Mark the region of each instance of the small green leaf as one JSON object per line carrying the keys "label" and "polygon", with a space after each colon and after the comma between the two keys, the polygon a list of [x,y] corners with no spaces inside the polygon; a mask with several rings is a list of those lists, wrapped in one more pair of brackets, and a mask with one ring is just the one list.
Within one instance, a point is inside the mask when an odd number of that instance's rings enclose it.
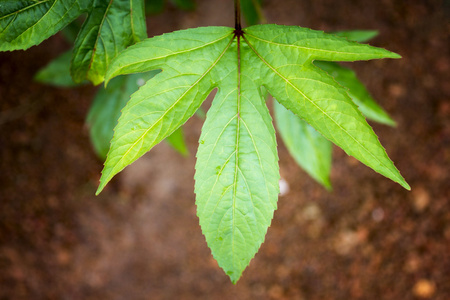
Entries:
{"label": "small green leaf", "polygon": [[166,142],[175,150],[179,153],[184,156],[186,156],[190,153],[187,147],[184,138],[184,134],[183,129],[184,128],[180,127],[179,128],[166,138]]}
{"label": "small green leaf", "polygon": [[114,131],[113,130],[116,125],[121,111],[130,98],[130,95],[137,91],[140,85],[147,80],[155,76],[159,71],[153,71],[146,73],[129,75],[116,78],[113,80],[108,88],[101,87],[97,93],[92,104],[87,116],[86,122],[90,130],[90,135],[91,141],[97,154],[100,158],[105,159],[110,146],[110,142],[113,136]]}
{"label": "small green leaf", "polygon": [[272,25],[257,25],[245,29],[245,34],[246,41],[263,64],[260,72],[266,73],[265,86],[274,97],[287,108],[306,121],[328,139],[340,147],[348,154],[356,158],[377,172],[391,179],[409,190],[409,186],[389,158],[372,129],[342,87],[334,81],[332,77],[312,64],[312,60],[345,61],[363,60],[388,57],[395,58],[400,56],[383,49],[348,41],[330,34],[297,27]]}
{"label": "small green leaf", "polygon": [[336,63],[330,62],[315,61],[314,64],[321,69],[325,71],[334,78],[339,84],[348,89],[348,93],[363,115],[369,119],[386,125],[393,126],[397,125],[394,120],[380,107],[370,95],[364,85],[360,82],[355,73],[355,72],[345,67],[341,66]]}
{"label": "small green leaf", "polygon": [[55,34],[91,7],[91,0],[44,0],[40,1],[34,0],[2,0],[0,3],[0,51],[9,51],[21,49],[24,50],[32,46],[39,44],[46,39]]}
{"label": "small green leaf", "polygon": [[371,39],[377,36],[378,35],[378,31],[374,30],[348,30],[350,31],[345,31],[331,32],[331,34],[341,37],[347,38],[348,40],[363,43],[361,42],[366,42]]}
{"label": "small green leaf", "polygon": [[90,80],[96,85],[102,82],[108,66],[112,59],[120,52],[129,46],[147,37],[146,30],[144,8],[143,0],[94,0],[94,5],[75,42],[71,71],[72,76],[75,82],[80,82],[86,79]]}
{"label": "small green leaf", "polygon": [[42,83],[59,87],[73,87],[79,85],[73,81],[70,72],[70,63],[72,54],[71,50],[62,54],[52,61],[46,66],[40,70],[36,73],[34,79],[39,82]]}
{"label": "small green leaf", "polygon": [[274,100],[274,109],[277,128],[289,152],[300,166],[312,177],[326,188],[331,190],[331,184],[329,179],[332,160],[332,143],[325,138],[308,124],[296,115]]}

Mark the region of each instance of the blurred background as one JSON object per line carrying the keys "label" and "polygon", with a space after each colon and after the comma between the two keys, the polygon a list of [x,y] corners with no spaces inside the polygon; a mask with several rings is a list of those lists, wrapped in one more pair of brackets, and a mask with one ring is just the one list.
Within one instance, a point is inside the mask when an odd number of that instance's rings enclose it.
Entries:
{"label": "blurred background", "polygon": [[[353,0],[340,1],[266,0],[263,7],[268,23],[296,25],[329,31],[356,29],[376,29],[380,35],[369,43],[402,54],[403,59],[359,62],[352,65],[373,96],[398,121],[397,129],[372,123],[388,153],[413,189],[409,192],[349,157],[340,149],[334,147],[332,175],[333,192],[327,192],[296,165],[283,144],[279,141],[280,171],[286,185],[265,242],[235,287],[213,259],[201,232],[196,215],[193,174],[197,144],[202,122],[199,118],[192,118],[184,128],[190,155],[185,158],[163,143],[119,174],[99,197],[94,196],[103,164],[93,152],[85,122],[86,114],[97,88],[90,85],[69,89],[56,88],[33,82],[34,73],[71,46],[59,34],[28,50],[0,54],[0,299],[450,299],[450,105],[449,56],[450,8],[449,1]],[[198,0],[193,11],[182,11],[168,4],[161,14],[148,17],[148,36],[191,27],[215,25],[234,26],[233,0]]]}

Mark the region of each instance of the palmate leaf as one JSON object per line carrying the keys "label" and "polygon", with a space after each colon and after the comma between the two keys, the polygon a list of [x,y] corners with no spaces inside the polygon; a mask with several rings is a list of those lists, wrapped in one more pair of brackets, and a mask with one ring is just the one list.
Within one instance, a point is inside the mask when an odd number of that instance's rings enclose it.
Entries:
{"label": "palmate leaf", "polygon": [[262,243],[276,207],[279,174],[277,162],[276,142],[270,116],[265,104],[261,86],[265,87],[283,105],[310,124],[324,136],[373,169],[409,189],[408,185],[388,157],[375,134],[344,89],[326,73],[313,65],[313,60],[343,61],[362,60],[399,56],[386,50],[359,44],[325,33],[297,27],[270,25],[259,25],[244,29],[242,35],[230,28],[212,27],[184,30],[148,39],[125,50],[113,61],[105,77],[106,82],[117,75],[162,69],[161,73],[150,80],[133,95],[123,111],[116,128],[97,193],[101,191],[114,175],[133,162],[174,131],[193,115],[209,93],[214,89],[218,90],[203,127],[197,157],[195,182],[196,201],[201,227],[213,255],[232,281],[236,282]]}
{"label": "palmate leaf", "polygon": [[111,61],[116,55],[127,47],[147,37],[145,21],[144,0],[94,0],[94,4],[75,42],[71,68],[71,73],[75,82],[80,82],[87,79],[97,85],[103,81],[108,66]]}
{"label": "palmate leaf", "polygon": [[32,0],[0,0],[0,51],[9,51],[21,49],[27,49],[32,46],[36,45],[55,34],[83,13],[88,11],[92,4],[92,0],[44,0],[40,1]]}

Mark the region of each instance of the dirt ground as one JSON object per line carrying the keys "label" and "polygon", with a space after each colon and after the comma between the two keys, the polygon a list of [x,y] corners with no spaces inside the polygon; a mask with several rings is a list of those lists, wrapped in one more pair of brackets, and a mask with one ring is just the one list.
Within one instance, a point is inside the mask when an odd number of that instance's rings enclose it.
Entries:
{"label": "dirt ground", "polygon": [[[398,122],[397,128],[373,125],[387,151],[412,187],[411,193],[345,155],[335,147],[332,179],[334,190],[329,194],[297,167],[279,140],[281,174],[290,187],[289,192],[279,198],[279,207],[261,249],[236,285],[232,285],[213,259],[203,237],[196,217],[193,174],[201,120],[191,119],[185,127],[190,154],[188,158],[181,157],[163,143],[119,175],[99,197],[94,196],[102,165],[93,153],[84,122],[86,113],[96,88],[88,86],[72,89],[59,89],[34,83],[32,74],[70,46],[58,35],[29,50],[0,54],[0,299],[352,299],[450,299],[450,83],[449,26],[450,8],[449,1],[349,1],[279,1],[266,1],[265,12],[269,22],[309,27],[322,30],[377,29],[381,34],[370,43],[402,54],[403,59],[353,63],[354,67],[375,98]],[[234,25],[232,0],[199,0],[197,11],[187,13],[168,8],[164,13],[148,19],[149,35],[195,26]]]}

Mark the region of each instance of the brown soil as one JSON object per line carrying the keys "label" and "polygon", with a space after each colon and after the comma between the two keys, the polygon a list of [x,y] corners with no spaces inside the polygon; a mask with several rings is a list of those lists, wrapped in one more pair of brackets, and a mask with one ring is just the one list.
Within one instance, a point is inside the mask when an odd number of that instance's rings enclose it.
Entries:
{"label": "brown soil", "polygon": [[[373,125],[389,154],[413,188],[410,193],[335,149],[332,176],[334,190],[329,194],[296,166],[280,141],[281,176],[289,183],[290,191],[279,199],[279,206],[265,242],[237,285],[233,286],[212,258],[199,227],[194,205],[193,180],[196,146],[201,126],[200,120],[190,120],[186,127],[190,156],[183,159],[163,143],[124,171],[98,198],[94,196],[102,165],[92,152],[84,120],[95,89],[89,86],[73,89],[58,89],[34,83],[32,79],[36,71],[69,47],[59,35],[25,52],[0,53],[0,299],[422,299],[450,299],[450,146],[450,95],[448,37],[449,1],[324,1],[267,1],[265,8],[268,21],[283,24],[292,24],[326,30],[355,29],[379,29],[380,35],[371,43],[400,53],[404,59],[354,63],[355,68],[374,96],[398,121],[397,129]],[[233,24],[232,1],[202,0],[195,12],[185,13],[169,9],[164,14],[149,19],[149,35],[194,26]]]}

